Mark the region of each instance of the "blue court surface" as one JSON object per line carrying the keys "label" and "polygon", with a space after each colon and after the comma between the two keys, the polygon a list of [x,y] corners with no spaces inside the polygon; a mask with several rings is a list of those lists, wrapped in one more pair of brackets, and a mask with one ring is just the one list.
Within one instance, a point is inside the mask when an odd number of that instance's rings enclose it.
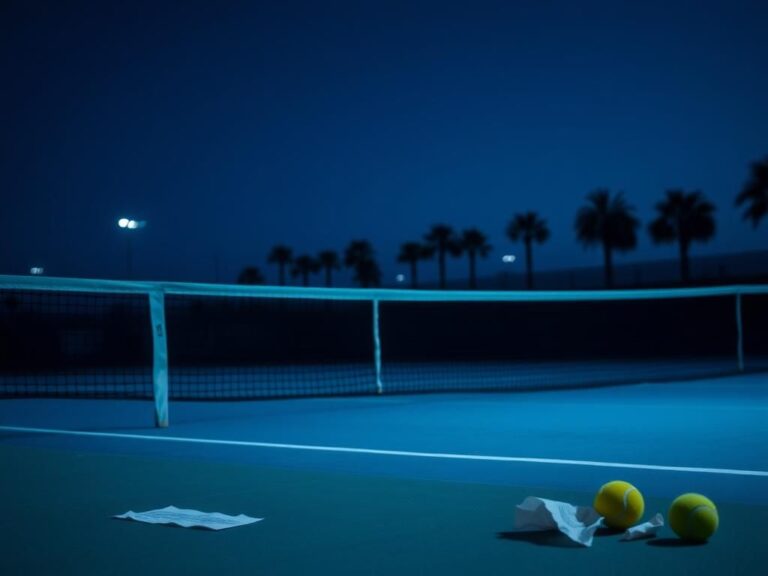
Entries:
{"label": "blue court surface", "polygon": [[[768,376],[756,374],[712,379],[558,391],[373,396],[231,402],[172,402],[170,429],[155,429],[151,401],[16,399],[0,400],[0,481],[6,514],[0,519],[1,574],[231,573],[236,574],[421,574],[431,570],[446,574],[572,573],[646,574],[650,573],[759,574],[768,559]],[[704,545],[684,545],[666,525],[654,540],[620,543],[616,534],[601,534],[591,548],[577,548],[552,535],[513,533],[514,507],[529,494],[589,506],[599,485],[616,478],[634,483],[646,497],[646,517],[667,510],[672,498],[687,491],[705,494],[719,506],[720,530]],[[216,533],[111,520],[112,515],[169,506],[263,517],[264,522]]]}

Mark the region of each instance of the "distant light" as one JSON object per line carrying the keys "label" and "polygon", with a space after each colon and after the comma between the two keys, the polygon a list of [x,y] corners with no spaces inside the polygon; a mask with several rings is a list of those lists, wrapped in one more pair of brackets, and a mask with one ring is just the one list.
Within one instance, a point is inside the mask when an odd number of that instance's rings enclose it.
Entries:
{"label": "distant light", "polygon": [[510,254],[502,256],[502,261],[505,263],[514,263],[516,259],[516,255],[508,255]]}
{"label": "distant light", "polygon": [[142,228],[146,226],[146,221],[140,221],[132,219],[124,218],[118,219],[118,226],[123,229],[135,230],[136,229]]}
{"label": "distant light", "polygon": [[404,274],[397,274],[396,277],[396,281],[400,283],[404,282],[405,281],[405,277]]}
{"label": "distant light", "polygon": [[43,275],[44,273],[44,268],[42,267],[31,267],[30,270],[30,274],[35,275]]}

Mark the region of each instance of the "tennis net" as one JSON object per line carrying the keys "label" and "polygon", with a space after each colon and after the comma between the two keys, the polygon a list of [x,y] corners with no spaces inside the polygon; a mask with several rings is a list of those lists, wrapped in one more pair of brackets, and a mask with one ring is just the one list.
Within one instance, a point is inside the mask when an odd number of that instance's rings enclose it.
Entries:
{"label": "tennis net", "polygon": [[747,286],[665,290],[570,292],[453,292],[225,286],[170,283],[128,282],[0,276],[0,397],[94,397],[155,399],[158,423],[167,423],[167,399],[246,399],[306,396],[474,390],[541,389],[694,378],[768,369],[768,286]]}

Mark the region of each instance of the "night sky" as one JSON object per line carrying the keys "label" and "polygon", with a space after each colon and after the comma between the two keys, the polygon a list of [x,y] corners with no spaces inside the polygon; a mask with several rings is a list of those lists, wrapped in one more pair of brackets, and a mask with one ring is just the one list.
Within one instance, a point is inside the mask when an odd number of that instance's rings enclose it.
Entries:
{"label": "night sky", "polygon": [[[125,276],[125,234],[115,223],[123,215],[149,222],[135,237],[135,275],[143,279],[214,281],[217,266],[221,280],[233,280],[244,265],[258,265],[272,283],[277,271],[265,261],[271,246],[283,242],[299,253],[342,248],[357,238],[373,242],[387,284],[407,268],[394,262],[401,242],[419,240],[433,223],[445,222],[459,229],[476,226],[487,233],[495,250],[478,266],[481,276],[502,270],[501,255],[523,251],[504,237],[505,226],[515,212],[535,210],[548,221],[553,237],[536,251],[538,269],[602,264],[600,250],[584,250],[575,240],[573,220],[586,195],[597,186],[624,191],[644,224],[653,216],[653,206],[668,188],[700,189],[717,207],[718,235],[707,245],[694,245],[692,256],[768,248],[768,223],[754,230],[732,205],[753,161],[768,155],[768,1],[571,1],[434,2],[395,1],[145,2],[1,0],[0,5],[0,273],[26,273],[31,265],[45,266],[47,274],[111,278]],[[652,246],[643,226],[637,251],[617,257],[617,263],[676,257],[676,246]],[[449,262],[449,278],[466,277],[464,260]],[[422,278],[435,279],[437,263],[422,264]]]}

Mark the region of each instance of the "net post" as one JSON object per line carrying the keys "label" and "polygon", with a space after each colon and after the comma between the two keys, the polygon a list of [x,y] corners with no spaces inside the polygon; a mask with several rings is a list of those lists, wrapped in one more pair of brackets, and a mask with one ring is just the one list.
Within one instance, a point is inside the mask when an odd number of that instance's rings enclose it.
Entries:
{"label": "net post", "polygon": [[168,403],[168,369],[167,336],[164,308],[164,293],[161,289],[149,291],[150,315],[152,328],[153,346],[153,392],[156,427],[165,428],[169,426]]}
{"label": "net post", "polygon": [[375,372],[377,392],[379,394],[383,394],[383,384],[381,374],[381,347],[379,323],[379,299],[372,299],[373,319],[373,332],[374,354]]}
{"label": "net post", "polygon": [[737,336],[737,354],[738,370],[743,373],[744,369],[743,337],[741,301],[741,293],[737,291],[736,294],[736,314]]}

